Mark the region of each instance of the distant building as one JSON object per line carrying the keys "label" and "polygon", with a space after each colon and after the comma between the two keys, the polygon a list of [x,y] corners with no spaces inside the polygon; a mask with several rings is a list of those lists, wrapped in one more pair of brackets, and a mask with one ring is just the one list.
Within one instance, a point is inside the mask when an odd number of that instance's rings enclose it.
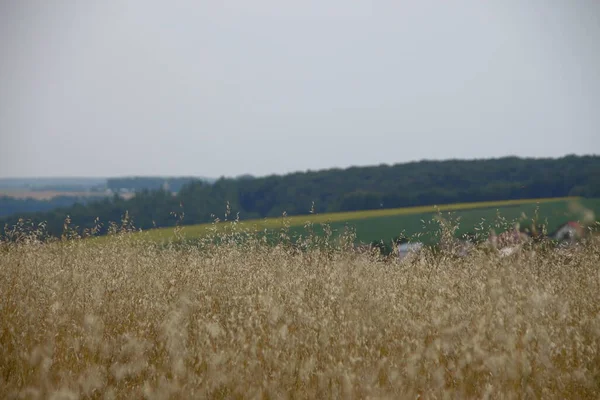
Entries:
{"label": "distant building", "polygon": [[494,248],[499,249],[510,247],[519,246],[531,240],[531,238],[526,233],[520,232],[519,228],[520,228],[519,224],[515,224],[514,228],[510,230],[503,232],[497,235],[493,230],[488,240],[489,242]]}
{"label": "distant building", "polygon": [[499,255],[502,257],[506,257],[519,252],[525,244],[532,241],[532,237],[525,233],[520,231],[520,224],[516,223],[513,228],[497,235],[493,229],[488,239],[488,243],[493,249],[497,250]]}
{"label": "distant building", "polygon": [[412,254],[416,254],[418,252],[423,248],[424,244],[420,242],[415,242],[413,243],[407,242],[403,243],[399,243],[397,246],[398,257],[399,259],[403,259]]}
{"label": "distant building", "polygon": [[576,241],[584,236],[585,232],[584,228],[578,223],[573,221],[570,221],[565,223],[560,226],[549,236],[553,239],[560,242],[567,242],[572,243]]}

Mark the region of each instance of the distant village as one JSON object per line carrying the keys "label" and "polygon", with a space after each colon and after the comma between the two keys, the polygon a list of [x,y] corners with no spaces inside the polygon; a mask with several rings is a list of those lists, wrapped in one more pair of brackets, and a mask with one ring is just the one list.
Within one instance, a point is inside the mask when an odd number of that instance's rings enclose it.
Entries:
{"label": "distant village", "polygon": [[[521,229],[518,223],[514,225],[513,229],[497,234],[493,230],[486,240],[476,240],[473,235],[467,235],[463,239],[455,238],[440,241],[440,248],[462,257],[470,254],[472,250],[480,246],[497,252],[499,256],[504,257],[517,253],[527,244],[547,240],[562,248],[574,245],[586,237],[588,230],[577,221],[567,221],[550,233],[544,234],[541,228],[527,229]],[[399,260],[406,260],[419,253],[426,246],[422,242],[403,239],[396,241],[394,252]],[[366,246],[362,245],[362,249],[373,250],[375,243]]]}

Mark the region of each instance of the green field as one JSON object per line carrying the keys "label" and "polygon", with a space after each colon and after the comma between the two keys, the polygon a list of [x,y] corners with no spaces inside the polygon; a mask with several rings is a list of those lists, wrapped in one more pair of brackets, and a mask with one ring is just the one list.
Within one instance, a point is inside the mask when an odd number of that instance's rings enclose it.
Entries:
{"label": "green field", "polygon": [[[522,225],[529,225],[537,210],[538,222],[547,225],[548,231],[552,231],[559,225],[569,220],[582,220],[582,210],[589,210],[600,216],[600,199],[585,199],[574,197],[568,198],[532,199],[417,207],[309,215],[241,221],[237,222],[235,229],[249,231],[262,231],[268,233],[277,232],[286,225],[291,236],[303,235],[307,233],[305,226],[311,222],[316,233],[323,233],[322,224],[328,224],[335,234],[344,230],[346,226],[354,228],[358,241],[367,242],[378,240],[389,241],[401,235],[412,237],[420,233],[430,233],[440,227],[433,222],[435,216],[440,212],[444,218],[459,222],[458,235],[479,230],[486,232],[491,228],[501,232],[507,224],[518,220]],[[233,228],[231,221],[224,222],[185,226],[181,232],[186,239],[195,239],[213,232],[224,232]],[[166,241],[174,238],[174,227],[153,229],[142,233],[144,237],[154,241]],[[419,240],[430,243],[436,239],[430,235],[424,235]]]}

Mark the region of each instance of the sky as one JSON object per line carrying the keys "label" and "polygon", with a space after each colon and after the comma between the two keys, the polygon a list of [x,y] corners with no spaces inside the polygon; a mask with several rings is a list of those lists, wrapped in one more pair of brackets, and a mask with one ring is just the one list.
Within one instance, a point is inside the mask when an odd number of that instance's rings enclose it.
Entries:
{"label": "sky", "polygon": [[339,167],[391,164],[426,159],[473,159],[515,155],[525,157],[558,157],[568,154],[600,154],[600,0],[506,0],[490,2],[475,0],[364,1],[340,0],[168,1],[140,0],[68,1],[0,1],[0,177],[100,177],[142,175],[219,177],[251,174],[256,176]]}

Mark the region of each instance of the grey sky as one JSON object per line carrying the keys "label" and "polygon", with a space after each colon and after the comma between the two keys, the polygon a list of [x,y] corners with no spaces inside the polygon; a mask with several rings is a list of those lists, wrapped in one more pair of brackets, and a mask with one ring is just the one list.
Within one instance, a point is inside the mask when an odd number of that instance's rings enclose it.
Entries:
{"label": "grey sky", "polygon": [[391,1],[310,0],[287,2],[276,0],[234,1],[2,1],[0,4],[0,177],[27,176],[222,175],[285,173],[300,170],[400,162],[423,159],[478,158],[517,155],[536,157],[600,153],[600,2],[596,0],[562,1]]}

